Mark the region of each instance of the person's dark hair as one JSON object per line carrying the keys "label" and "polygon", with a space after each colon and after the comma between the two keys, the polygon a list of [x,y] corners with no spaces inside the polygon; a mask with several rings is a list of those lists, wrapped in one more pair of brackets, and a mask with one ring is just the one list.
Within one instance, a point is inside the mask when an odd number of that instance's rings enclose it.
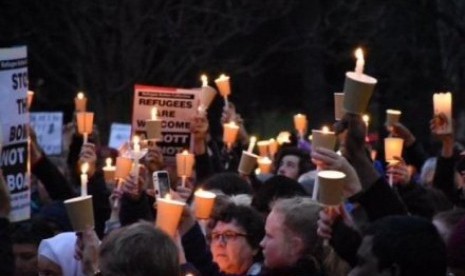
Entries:
{"label": "person's dark hair", "polygon": [[14,244],[31,244],[39,246],[41,240],[53,237],[55,234],[53,230],[46,221],[41,218],[34,218],[29,220],[13,224],[12,227],[12,240]]}
{"label": "person's dark hair", "polygon": [[204,190],[217,190],[222,191],[226,195],[250,194],[252,194],[252,189],[249,184],[236,173],[228,172],[216,174],[205,180],[202,186]]}
{"label": "person's dark hair", "polygon": [[263,257],[260,246],[260,243],[263,238],[265,234],[265,229],[264,231],[265,223],[264,218],[260,214],[260,213],[253,208],[249,206],[241,205],[237,205],[232,203],[224,207],[216,214],[212,217],[213,223],[209,226],[213,229],[218,222],[230,223],[232,222],[243,229],[247,235],[246,239],[249,245],[254,249],[258,249],[258,254],[254,256],[254,261],[258,262],[263,260]]}
{"label": "person's dark hair", "polygon": [[103,242],[100,248],[100,266],[101,270],[104,275],[128,276],[171,275],[180,275],[180,271],[178,257],[178,251],[176,246],[172,239],[166,234],[149,223],[140,222],[142,223],[136,223],[112,232]]}
{"label": "person's dark hair", "polygon": [[272,177],[266,181],[262,185],[254,196],[252,200],[252,206],[260,212],[268,214],[270,211],[270,204],[277,199],[284,198],[290,198],[296,196],[308,196],[303,187],[296,181],[287,177],[278,175]]}
{"label": "person's dark hair", "polygon": [[365,236],[373,236],[372,252],[378,259],[378,269],[381,270],[392,267],[395,263],[400,269],[400,275],[405,276],[414,276],[418,275],[427,276],[446,275],[446,252],[445,245],[433,224],[424,218],[408,216],[390,216],[381,219],[372,224],[365,233]]}
{"label": "person's dark hair", "polygon": [[282,147],[278,153],[277,152],[277,156],[275,160],[275,173],[276,173],[282,160],[285,156],[293,155],[298,157],[299,159],[299,169],[298,174],[300,175],[309,171],[314,168],[312,162],[311,164],[310,156],[308,153],[303,150],[296,147]]}

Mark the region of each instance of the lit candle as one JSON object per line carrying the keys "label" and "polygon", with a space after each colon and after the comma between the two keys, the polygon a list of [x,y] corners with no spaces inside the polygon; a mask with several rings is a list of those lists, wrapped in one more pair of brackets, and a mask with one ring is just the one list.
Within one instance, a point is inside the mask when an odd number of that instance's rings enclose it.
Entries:
{"label": "lit candle", "polygon": [[220,93],[224,98],[225,102],[225,106],[228,106],[228,97],[231,93],[230,82],[230,78],[224,74],[221,74],[215,81]]}
{"label": "lit candle", "polygon": [[79,92],[74,100],[75,100],[75,110],[78,112],[82,112],[86,111],[87,98],[85,96],[83,92]]}
{"label": "lit candle", "polygon": [[147,139],[149,140],[153,140],[158,141],[162,140],[162,131],[161,133],[162,125],[162,120],[157,118],[157,109],[158,108],[154,107],[151,110],[151,118],[146,120],[146,127]]}
{"label": "lit candle", "polygon": [[290,132],[286,131],[283,131],[279,133],[276,139],[279,145],[281,145],[285,143],[290,143],[290,136],[291,136]]}
{"label": "lit candle", "polygon": [[185,181],[187,177],[191,177],[193,173],[193,168],[195,160],[195,159],[194,155],[190,153],[186,150],[185,150],[181,153],[177,153],[176,156],[176,161],[177,175],[182,178],[182,186],[185,187]]}
{"label": "lit candle", "polygon": [[172,237],[174,237],[177,231],[177,229],[185,203],[176,200],[172,200],[168,193],[164,198],[157,198],[156,206],[157,212],[156,222],[156,226],[165,232]]}
{"label": "lit candle", "polygon": [[30,109],[33,99],[34,95],[34,92],[30,90],[27,93],[27,108]]}
{"label": "lit candle", "polygon": [[114,180],[115,178],[116,167],[114,166],[112,166],[112,160],[109,156],[105,161],[106,165],[103,167],[104,177],[106,182],[110,182]]}
{"label": "lit candle", "polygon": [[269,145],[268,148],[270,157],[273,158],[274,156],[277,152],[279,147],[279,143],[273,138],[272,137],[269,141]]}
{"label": "lit candle", "polygon": [[301,138],[302,138],[304,134],[307,127],[307,119],[306,115],[301,114],[298,114],[294,115],[294,124],[295,128],[298,132]]}
{"label": "lit candle", "polygon": [[136,135],[134,136],[133,137],[133,149],[134,153],[139,153],[140,151],[140,137]]}
{"label": "lit candle", "polygon": [[230,122],[225,124],[223,124],[223,142],[227,145],[228,149],[231,149],[234,142],[236,141],[239,130],[239,126],[233,121]]}
{"label": "lit candle", "polygon": [[81,196],[87,196],[87,189],[88,177],[87,173],[89,169],[89,164],[86,162],[81,165],[81,173],[80,177],[81,183]]}
{"label": "lit candle", "polygon": [[255,136],[251,136],[247,152],[252,153],[257,139]]}
{"label": "lit candle", "polygon": [[261,157],[263,158],[259,158],[257,162],[259,167],[260,173],[266,174],[271,172],[271,169],[272,161],[270,158],[266,157]]}
{"label": "lit candle", "polygon": [[208,108],[216,95],[216,90],[210,86],[208,86],[208,79],[206,75],[202,75],[201,78],[202,83],[202,87],[200,93],[200,104],[198,108],[199,112],[201,113],[205,113]]}
{"label": "lit candle", "polygon": [[362,75],[363,74],[365,61],[364,59],[363,50],[360,48],[359,48],[355,50],[356,64],[355,70],[356,74]]}
{"label": "lit candle", "polygon": [[257,142],[257,146],[259,151],[259,155],[262,157],[268,156],[269,149],[270,145],[270,141],[268,140],[262,140],[264,141],[259,141]]}
{"label": "lit candle", "polygon": [[323,126],[321,130],[317,130],[313,129],[312,132],[312,147],[320,147],[332,150],[334,150],[336,143],[337,138],[335,134],[335,132],[331,132],[327,126]]}
{"label": "lit candle", "polygon": [[77,112],[76,115],[78,129],[78,133],[84,136],[84,143],[87,143],[88,137],[88,135],[92,134],[93,128],[93,123],[94,113],[92,112]]}
{"label": "lit candle", "polygon": [[436,120],[437,128],[436,132],[439,134],[447,134],[452,132],[452,94],[449,92],[445,93],[435,93],[433,96],[434,109],[434,113]]}
{"label": "lit candle", "polygon": [[210,218],[211,212],[212,212],[216,196],[214,193],[200,189],[194,193],[195,198],[194,200],[195,210],[195,214],[198,219],[206,219]]}

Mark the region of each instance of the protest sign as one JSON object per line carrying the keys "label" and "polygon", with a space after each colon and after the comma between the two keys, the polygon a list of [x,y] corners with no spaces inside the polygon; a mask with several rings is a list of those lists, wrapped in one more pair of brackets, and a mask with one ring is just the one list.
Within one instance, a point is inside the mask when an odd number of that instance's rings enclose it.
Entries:
{"label": "protest sign", "polygon": [[145,120],[151,118],[151,111],[153,107],[157,107],[157,117],[162,120],[162,130],[163,140],[157,143],[161,148],[166,161],[173,164],[175,155],[185,149],[191,149],[190,119],[197,113],[199,91],[196,89],[183,89],[159,87],[136,85],[135,88],[133,109],[132,128],[133,133],[146,137],[145,128]]}
{"label": "protest sign", "polygon": [[30,112],[30,120],[31,126],[34,130],[36,134],[37,138],[37,142],[47,155],[58,155],[62,153],[63,120],[63,112]]}
{"label": "protest sign", "polygon": [[29,116],[27,106],[28,74],[27,61],[27,49],[24,45],[23,47],[5,48],[0,49],[0,99],[0,115],[3,145],[0,162],[4,177],[10,193],[11,201],[11,206],[10,221],[15,222],[25,220],[30,217],[30,196],[28,170],[28,124]]}

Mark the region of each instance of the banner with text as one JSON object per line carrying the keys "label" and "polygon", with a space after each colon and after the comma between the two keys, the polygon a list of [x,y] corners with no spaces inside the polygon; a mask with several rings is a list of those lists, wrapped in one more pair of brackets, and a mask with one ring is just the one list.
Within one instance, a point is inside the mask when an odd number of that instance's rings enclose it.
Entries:
{"label": "banner with text", "polygon": [[1,154],[0,165],[10,193],[12,209],[10,215],[10,220],[13,222],[25,220],[30,217],[30,196],[28,170],[28,138],[27,129],[29,117],[27,106],[28,74],[27,50],[26,46],[10,48],[0,48],[0,118],[1,122],[3,146]]}
{"label": "banner with text", "polygon": [[36,134],[37,138],[37,142],[47,155],[57,155],[61,154],[62,150],[63,121],[63,112],[30,112],[30,123]]}
{"label": "banner with text", "polygon": [[145,120],[151,119],[151,111],[153,107],[157,107],[157,117],[162,120],[162,129],[163,141],[157,143],[161,148],[166,161],[170,163],[174,162],[175,154],[185,149],[192,151],[191,146],[190,119],[195,115],[198,101],[198,90],[194,89],[183,89],[137,85],[136,84],[135,88],[132,123],[132,132],[146,138],[145,129]]}

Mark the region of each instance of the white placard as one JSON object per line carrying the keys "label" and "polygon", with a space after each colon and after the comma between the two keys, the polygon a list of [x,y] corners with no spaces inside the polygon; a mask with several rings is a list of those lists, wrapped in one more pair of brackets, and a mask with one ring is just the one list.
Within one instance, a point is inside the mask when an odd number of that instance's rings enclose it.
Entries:
{"label": "white placard", "polygon": [[38,143],[47,155],[58,155],[62,153],[63,122],[63,112],[30,112],[30,123],[36,134]]}
{"label": "white placard", "polygon": [[130,141],[131,131],[131,125],[129,124],[112,123],[111,126],[109,142],[108,146],[115,149],[119,149],[124,143]]}
{"label": "white placard", "polygon": [[166,162],[173,163],[175,158],[175,154],[185,149],[191,150],[190,120],[196,114],[199,101],[199,89],[183,89],[135,85],[135,89],[133,110],[132,127],[133,132],[146,138],[145,131],[145,120],[150,119],[152,107],[157,107],[158,113],[158,118],[162,120],[162,129],[163,141],[156,143],[161,147]]}
{"label": "white placard", "polygon": [[30,195],[28,171],[28,137],[27,132],[29,115],[27,108],[28,75],[27,60],[27,49],[25,45],[20,47],[8,48],[0,49],[0,116],[2,132],[3,147],[0,162],[4,177],[10,193],[12,209],[10,215],[10,221],[15,222],[25,220],[30,218]]}

